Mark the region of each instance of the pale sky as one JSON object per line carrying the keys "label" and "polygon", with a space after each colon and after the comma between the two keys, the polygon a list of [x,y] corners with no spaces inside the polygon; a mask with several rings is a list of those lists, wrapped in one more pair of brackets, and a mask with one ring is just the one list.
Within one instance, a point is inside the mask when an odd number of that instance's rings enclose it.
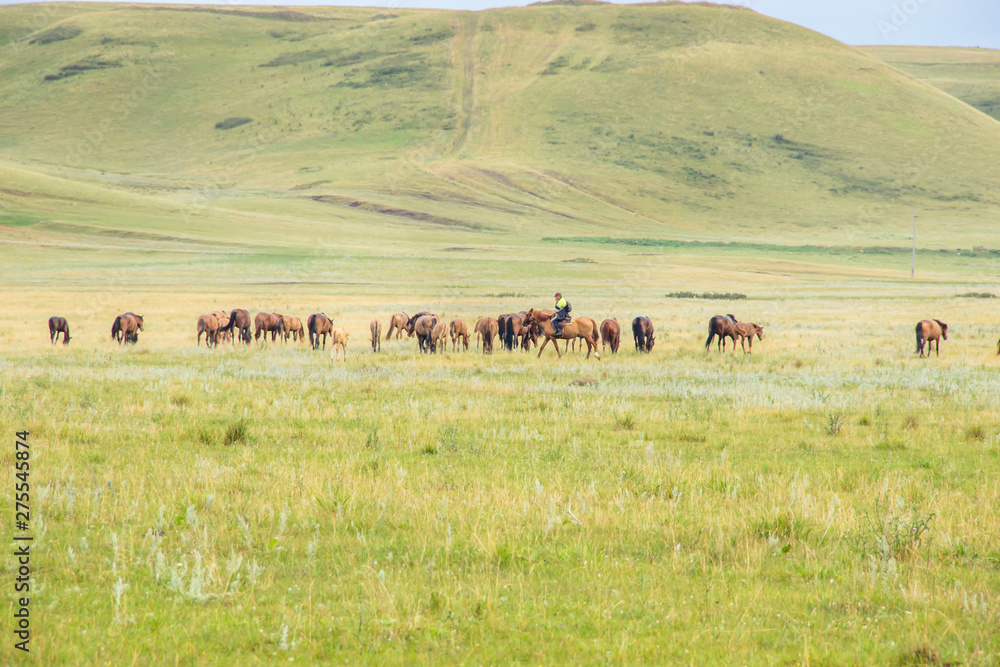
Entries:
{"label": "pale sky", "polygon": [[[730,0],[728,4],[742,5],[766,15],[807,27],[852,45],[878,44],[956,46],[1000,48],[1000,0]],[[286,4],[294,6],[319,5],[343,5],[409,8],[424,7],[477,10],[486,8],[529,4],[528,0],[339,0],[333,2],[318,0],[294,0]],[[221,0],[197,3],[189,1],[185,4],[256,5],[276,5],[275,0]],[[14,4],[14,0],[0,0],[0,4]]]}

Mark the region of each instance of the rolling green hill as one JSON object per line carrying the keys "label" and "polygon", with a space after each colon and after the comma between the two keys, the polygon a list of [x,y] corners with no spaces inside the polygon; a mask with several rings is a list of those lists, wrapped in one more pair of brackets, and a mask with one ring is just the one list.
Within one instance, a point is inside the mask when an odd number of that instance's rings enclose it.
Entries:
{"label": "rolling green hill", "polygon": [[94,4],[0,7],[0,171],[0,219],[12,225],[4,234],[55,234],[64,229],[139,232],[159,237],[288,245],[394,239],[414,230],[428,238],[486,239],[578,235],[820,242],[881,245],[892,242],[915,205],[934,222],[927,243],[1000,244],[995,185],[1000,179],[1000,123],[864,53],[813,32],[738,8],[705,4],[545,5],[478,12],[336,8],[300,9]]}
{"label": "rolling green hill", "polygon": [[972,48],[908,46],[865,46],[862,50],[911,75],[952,95],[996,119],[1000,120],[1000,50]]}

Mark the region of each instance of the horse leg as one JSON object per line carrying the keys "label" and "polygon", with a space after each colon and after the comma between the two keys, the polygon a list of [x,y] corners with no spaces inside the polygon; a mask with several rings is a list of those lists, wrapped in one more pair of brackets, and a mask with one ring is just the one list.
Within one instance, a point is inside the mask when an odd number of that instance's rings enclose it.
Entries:
{"label": "horse leg", "polygon": [[542,352],[549,341],[550,339],[546,337],[539,349],[539,352],[536,358],[540,358]]}

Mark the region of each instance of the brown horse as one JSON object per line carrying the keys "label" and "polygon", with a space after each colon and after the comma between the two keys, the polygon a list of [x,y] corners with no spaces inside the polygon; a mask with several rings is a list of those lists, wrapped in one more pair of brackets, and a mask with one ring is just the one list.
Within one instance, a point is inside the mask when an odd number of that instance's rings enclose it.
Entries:
{"label": "brown horse", "polygon": [[509,351],[513,351],[518,342],[523,337],[526,326],[524,321],[524,317],[518,313],[511,313],[501,316],[498,320],[498,333],[502,343],[503,348]]}
{"label": "brown horse", "polygon": [[735,351],[736,336],[735,327],[737,320],[735,316],[731,314],[725,315],[718,315],[711,318],[709,324],[709,335],[705,345],[707,351],[715,336],[719,336],[718,345],[719,349],[725,351],[725,337],[731,338],[733,342],[733,351]]}
{"label": "brown horse", "polygon": [[305,333],[303,325],[299,318],[292,316],[282,316],[279,325],[278,334],[287,343],[290,335],[294,343],[305,339]]}
{"label": "brown horse", "polygon": [[254,339],[258,341],[263,333],[265,341],[269,332],[273,343],[281,327],[282,315],[275,313],[269,313],[261,312],[256,315],[255,320],[255,328]]}
{"label": "brown horse", "polygon": [[423,317],[428,316],[437,319],[437,315],[426,311],[421,311],[410,317],[404,325],[403,330],[407,332],[408,337],[412,337],[414,334],[416,322]]}
{"label": "brown horse", "polygon": [[650,353],[655,343],[655,334],[653,325],[650,319],[644,316],[638,316],[632,320],[632,329],[636,350],[641,353]]}
{"label": "brown horse", "polygon": [[244,309],[237,308],[231,311],[228,323],[220,327],[220,333],[230,333],[232,342],[234,345],[237,338],[237,331],[239,340],[245,344],[251,343],[251,333],[250,335],[251,322],[249,312]]}
{"label": "brown horse", "polygon": [[[754,323],[740,322],[735,325],[734,330],[741,344],[741,348],[745,353],[752,353],[752,347],[754,335],[756,335],[758,340],[763,340],[763,327]],[[749,343],[749,352],[745,346],[746,341]]]}
{"label": "brown horse", "polygon": [[377,319],[372,319],[370,322],[371,343],[372,351],[376,352],[380,351],[381,333],[381,322]]}
{"label": "brown horse", "polygon": [[343,351],[343,358],[346,363],[346,347],[349,334],[342,329],[338,329],[334,329],[330,332],[331,340],[331,356],[335,361],[339,359],[341,348]]}
{"label": "brown horse", "polygon": [[498,335],[498,324],[496,319],[488,317],[479,319],[474,328],[477,335],[477,348],[479,345],[479,339],[482,338],[482,350],[484,354],[491,354],[493,350],[493,339]]}
{"label": "brown horse", "polygon": [[50,334],[50,338],[51,344],[55,344],[59,334],[63,333],[63,344],[68,345],[70,338],[70,333],[69,326],[65,318],[58,316],[49,317],[48,323]]}
{"label": "brown horse", "polygon": [[114,322],[112,328],[111,337],[119,342],[119,344],[134,344],[137,342],[138,332],[144,330],[143,317],[130,312],[127,312],[117,317]]}
{"label": "brown horse", "polygon": [[320,337],[322,334],[323,340],[323,350],[325,347],[327,336],[331,334],[333,330],[332,321],[323,313],[315,313],[310,315],[307,321],[309,340],[314,350],[320,348]]}
{"label": "brown horse", "polygon": [[438,323],[437,316],[432,314],[417,314],[408,322],[407,329],[411,336],[415,333],[418,339],[418,348],[421,353],[435,353],[435,346],[434,331]]}
{"label": "brown horse", "polygon": [[398,340],[402,337],[406,325],[409,320],[409,316],[403,312],[398,312],[391,316],[385,339],[387,341],[390,339],[394,331],[396,332],[396,340]]}
{"label": "brown horse", "polygon": [[467,325],[460,319],[453,319],[449,325],[449,331],[453,347],[453,352],[457,351],[460,339],[463,343],[465,352],[469,349],[469,335]]}
{"label": "brown horse", "polygon": [[447,350],[447,346],[449,333],[449,324],[442,321],[437,322],[432,331],[431,338],[431,351],[442,354]]}
{"label": "brown horse", "polygon": [[227,315],[224,315],[218,319],[219,323],[219,331],[218,336],[220,342],[232,342],[232,330],[224,331],[224,330],[229,323],[230,319]]}
{"label": "brown horse", "polygon": [[539,358],[548,342],[552,341],[558,355],[561,359],[561,353],[558,347],[557,339],[570,340],[577,338],[582,338],[586,341],[588,346],[586,359],[589,359],[592,351],[598,361],[600,358],[600,353],[598,349],[598,329],[595,321],[586,317],[576,317],[570,322],[563,325],[561,335],[557,338],[553,327],[550,321],[556,311],[548,309],[544,310],[529,309],[527,313],[529,322],[534,322],[540,326],[545,339],[539,349]]}
{"label": "brown horse", "polygon": [[496,318],[498,326],[498,337],[501,343],[503,349],[511,350],[512,348],[508,340],[508,322],[514,315],[513,313],[501,314]]}
{"label": "brown horse", "polygon": [[600,330],[602,342],[602,352],[606,346],[610,345],[612,354],[616,354],[619,348],[621,331],[620,326],[615,318],[604,320],[600,326]]}
{"label": "brown horse", "polygon": [[927,357],[929,357],[932,345],[934,346],[936,356],[939,356],[939,348],[941,339],[947,340],[948,325],[936,319],[934,320],[923,320],[917,323],[915,330],[916,336],[916,351],[924,358],[924,350],[926,344]]}
{"label": "brown horse", "polygon": [[217,346],[219,337],[219,319],[213,314],[207,314],[199,317],[197,321],[197,343],[200,347],[201,337],[203,333],[205,336],[207,346]]}

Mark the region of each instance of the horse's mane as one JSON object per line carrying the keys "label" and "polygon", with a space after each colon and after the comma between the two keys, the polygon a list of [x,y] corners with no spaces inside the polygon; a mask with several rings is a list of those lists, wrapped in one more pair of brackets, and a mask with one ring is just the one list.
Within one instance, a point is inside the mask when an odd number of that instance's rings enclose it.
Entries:
{"label": "horse's mane", "polygon": [[939,320],[935,319],[934,321],[943,329],[947,329],[948,325]]}

